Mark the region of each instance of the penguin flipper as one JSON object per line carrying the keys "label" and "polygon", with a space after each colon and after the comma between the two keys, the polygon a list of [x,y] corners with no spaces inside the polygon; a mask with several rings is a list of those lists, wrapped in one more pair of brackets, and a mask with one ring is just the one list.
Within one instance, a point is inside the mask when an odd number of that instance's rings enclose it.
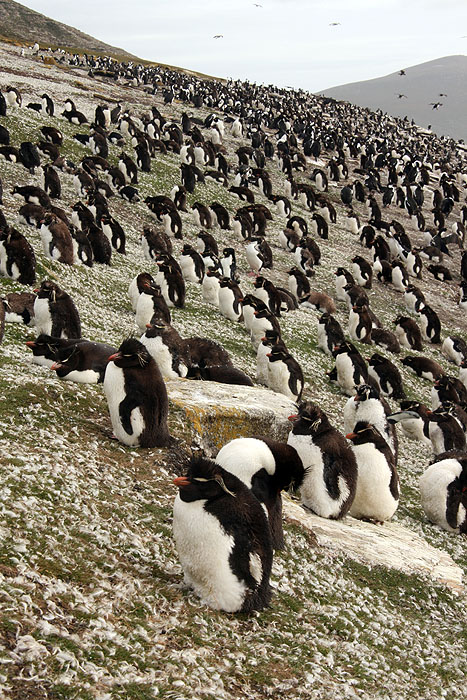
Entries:
{"label": "penguin flipper", "polygon": [[456,479],[447,486],[446,508],[446,521],[453,529],[457,529],[458,525],[457,519],[459,507],[460,506],[462,494],[459,488],[458,479]]}
{"label": "penguin flipper", "polygon": [[143,397],[140,392],[136,392],[128,395],[120,402],[119,409],[120,420],[123,428],[128,435],[133,435],[133,428],[131,424],[131,414],[134,409],[142,405],[143,401]]}

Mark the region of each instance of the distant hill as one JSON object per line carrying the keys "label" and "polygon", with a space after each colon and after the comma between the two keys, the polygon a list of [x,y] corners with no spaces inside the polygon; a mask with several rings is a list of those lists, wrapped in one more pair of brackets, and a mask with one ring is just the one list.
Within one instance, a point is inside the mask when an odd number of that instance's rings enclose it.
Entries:
{"label": "distant hill", "polygon": [[0,0],[0,38],[33,44],[37,41],[41,45],[73,49],[79,49],[89,52],[105,53],[109,55],[132,58],[136,58],[120,48],[109,45],[89,35],[28,8],[12,0]]}
{"label": "distant hill", "polygon": [[[432,130],[437,134],[467,141],[467,55],[449,56],[406,68],[404,76],[396,72],[380,78],[333,87],[318,93],[323,95],[373,109],[379,109],[392,115],[412,119],[421,126],[426,127],[431,124]],[[442,103],[435,110],[431,103]]]}

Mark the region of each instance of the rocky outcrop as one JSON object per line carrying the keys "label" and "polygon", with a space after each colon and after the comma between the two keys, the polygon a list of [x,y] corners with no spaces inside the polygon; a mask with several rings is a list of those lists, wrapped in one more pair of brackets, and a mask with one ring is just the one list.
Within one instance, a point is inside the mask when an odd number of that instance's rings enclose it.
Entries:
{"label": "rocky outcrop", "polygon": [[285,497],[283,507],[284,516],[313,532],[317,539],[318,545],[332,552],[345,555],[370,566],[380,565],[410,574],[421,574],[429,576],[437,582],[445,585],[457,592],[463,591],[462,571],[446,552],[434,548],[413,532],[396,523],[388,522],[378,525],[354,519],[349,516],[340,521],[330,520],[316,516],[299,504]]}
{"label": "rocky outcrop", "polygon": [[167,381],[167,387],[171,408],[181,412],[193,444],[203,449],[206,455],[213,457],[225,443],[235,438],[257,435],[266,435],[274,439],[286,440],[291,426],[287,417],[296,411],[296,405],[284,396],[264,388],[230,385],[207,381],[180,380]]}

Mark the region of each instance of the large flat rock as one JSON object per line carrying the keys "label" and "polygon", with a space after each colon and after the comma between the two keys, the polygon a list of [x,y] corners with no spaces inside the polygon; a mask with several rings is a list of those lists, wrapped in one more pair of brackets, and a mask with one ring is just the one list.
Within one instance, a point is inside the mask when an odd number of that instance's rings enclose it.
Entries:
{"label": "large flat rock", "polygon": [[300,504],[291,500],[286,495],[283,500],[283,516],[298,523],[314,533],[320,546],[335,552],[344,554],[358,561],[373,566],[380,565],[412,574],[424,574],[458,592],[463,592],[462,571],[446,552],[434,548],[417,535],[398,524],[389,522],[379,525],[357,520],[349,516],[340,521],[330,520],[314,515]]}
{"label": "large flat rock", "polygon": [[224,444],[235,438],[257,435],[265,435],[274,439],[286,441],[291,428],[288,416],[296,412],[296,405],[285,396],[264,388],[223,384],[214,382],[177,379],[166,381],[170,404],[184,412],[187,425],[191,433],[193,443],[201,447],[208,456],[214,456]]}

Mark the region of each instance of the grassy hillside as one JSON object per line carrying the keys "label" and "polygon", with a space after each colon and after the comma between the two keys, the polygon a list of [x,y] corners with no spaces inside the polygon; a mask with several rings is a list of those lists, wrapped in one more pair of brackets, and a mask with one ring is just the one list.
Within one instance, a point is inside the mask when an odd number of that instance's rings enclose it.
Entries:
{"label": "grassy hillside", "polygon": [[72,50],[79,47],[80,51],[103,53],[113,56],[126,56],[126,60],[135,57],[122,49],[109,45],[74,28],[48,17],[12,0],[0,0],[0,36],[5,39],[33,45],[36,41],[45,47],[58,47]]}
{"label": "grassy hillside", "polygon": [[[102,387],[61,382],[51,371],[33,364],[25,341],[34,337],[33,329],[9,323],[0,350],[0,696],[10,699],[153,699],[193,700],[282,697],[328,700],[339,698],[463,698],[466,680],[465,596],[433,583],[429,578],[361,564],[318,547],[313,537],[296,523],[286,523],[286,550],[275,555],[273,574],[274,595],[270,609],[250,617],[213,612],[182,587],[182,575],[171,533],[171,511],[176,489],[172,481],[188,448],[183,413],[170,408],[169,425],[177,443],[169,450],[132,449],[110,440],[111,426]],[[136,330],[127,292],[131,278],[152,266],[143,257],[139,239],[144,224],[153,223],[143,202],[131,205],[114,195],[109,207],[126,231],[128,255],[113,254],[111,266],[69,267],[44,259],[38,232],[15,221],[21,201],[10,195],[13,185],[39,182],[21,166],[0,160],[5,216],[31,241],[38,259],[38,277],[55,279],[76,300],[86,338],[116,344]],[[167,118],[178,121],[187,104],[164,105],[159,95],[149,96],[140,89],[91,79],[81,70],[44,66],[4,46],[1,52],[3,70],[0,87],[12,82],[22,91],[24,101],[36,101],[45,90],[55,99],[58,113],[68,96],[92,119],[97,102],[121,103],[138,116],[155,104]],[[280,319],[283,336],[307,375],[305,397],[321,404],[340,429],[345,398],[325,379],[333,361],[316,348],[318,314],[299,310]],[[446,551],[466,571],[465,539],[442,531],[427,522],[420,506],[417,480],[431,458],[428,448],[402,438],[400,464],[402,495],[394,520]],[[202,301],[199,286],[189,285],[186,307],[173,313],[173,323],[183,336],[200,334],[220,340],[233,356],[236,365],[254,377],[255,355],[243,325],[231,323]],[[328,193],[339,214],[328,241],[319,241],[323,259],[312,280],[313,287],[334,295],[334,270],[339,264],[349,267],[351,254],[370,255],[347,230],[345,212],[338,196],[342,182]],[[77,163],[88,152],[72,136],[87,129],[24,109],[11,109],[1,121],[10,131],[13,144],[37,139],[42,124],[57,125],[66,134],[62,152]],[[426,274],[420,286],[443,319],[443,333],[467,336],[464,316],[456,305],[460,251],[452,251],[455,281],[441,286]],[[169,153],[155,157],[150,174],[140,173],[140,196],[166,194],[179,182],[179,156]],[[371,293],[371,305],[387,329],[404,307],[401,293],[377,283]],[[276,243],[284,221],[275,213],[266,235],[275,256],[270,278],[284,286],[293,258]],[[242,203],[219,184],[198,185],[189,201],[222,202],[232,214]],[[220,248],[229,243],[238,251],[241,290],[253,290],[242,241],[217,227],[214,232]],[[431,385],[402,370],[407,393],[429,403]],[[60,203],[68,212],[77,199],[71,175],[60,173],[64,193]],[[399,218],[417,243],[421,237],[406,213],[391,205],[384,219]],[[189,214],[182,214],[184,241],[174,241],[176,253],[199,232]],[[250,142],[232,138],[228,131],[224,143],[230,164],[236,165],[235,149]],[[283,192],[285,178],[276,161],[268,163],[276,193]],[[2,293],[25,290],[20,284],[1,277]],[[426,346],[426,353],[452,372],[437,348]],[[309,218],[311,213],[294,200],[292,213]],[[346,327],[348,311],[338,303],[337,319]],[[116,164],[120,150],[111,146],[110,161]],[[303,182],[316,163],[310,163],[308,172],[296,174]],[[256,202],[268,203],[255,187]],[[324,115],[326,106],[316,99],[317,110]],[[357,204],[358,213],[365,219],[366,207]],[[202,108],[195,115],[204,118],[209,110]],[[128,139],[124,151],[133,153]],[[324,152],[322,166],[332,154]],[[367,357],[370,349],[359,346]]]}

